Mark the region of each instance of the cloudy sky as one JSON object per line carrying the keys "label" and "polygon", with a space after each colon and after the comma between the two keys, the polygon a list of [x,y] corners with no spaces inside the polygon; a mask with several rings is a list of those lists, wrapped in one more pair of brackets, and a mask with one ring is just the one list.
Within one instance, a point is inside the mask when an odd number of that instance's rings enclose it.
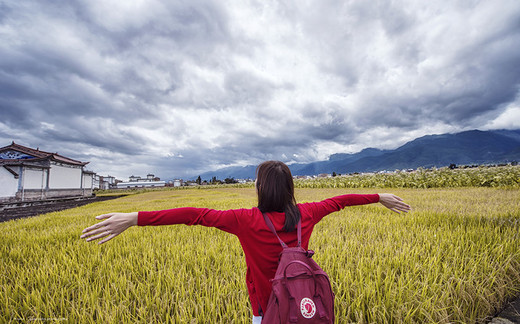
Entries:
{"label": "cloudy sky", "polygon": [[418,0],[376,1],[274,1],[46,0],[0,0],[0,147],[14,142],[89,162],[88,170],[126,180],[131,175],[154,174],[164,179],[189,176],[227,166],[255,164],[267,159],[277,159],[289,163],[323,160],[333,153],[344,152],[353,153],[367,147],[393,149],[419,136],[475,129],[520,129],[520,0],[468,1],[422,1]]}

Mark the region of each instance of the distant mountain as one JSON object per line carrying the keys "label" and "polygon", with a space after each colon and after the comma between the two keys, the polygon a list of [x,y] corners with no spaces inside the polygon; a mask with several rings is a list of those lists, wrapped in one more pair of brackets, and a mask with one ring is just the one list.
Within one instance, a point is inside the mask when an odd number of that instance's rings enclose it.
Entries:
{"label": "distant mountain", "polygon": [[[256,171],[256,165],[250,165],[242,167],[230,167],[224,168],[214,171],[207,172],[200,174],[201,180],[210,180],[214,177],[220,180],[223,180],[227,178],[244,179],[254,179]],[[194,176],[193,179],[197,179],[197,176]]]}
{"label": "distant mountain", "polygon": [[416,139],[394,150],[386,152],[376,157],[369,157],[361,158],[353,162],[335,164],[332,168],[338,168],[338,173],[351,172],[363,172],[424,167],[440,167],[447,166],[453,163],[458,165],[509,162],[513,160],[520,160],[520,130],[510,131],[482,131],[474,130],[453,134],[429,135]]}
{"label": "distant mountain", "polygon": [[[520,161],[520,130],[501,130],[485,131],[473,130],[454,134],[428,135],[413,140],[394,150],[381,150],[373,148],[367,148],[357,153],[352,154],[344,153],[339,153],[331,155],[328,160],[302,164],[293,164],[289,166],[293,175],[311,175],[336,172],[342,174],[357,172],[369,172],[386,170],[426,168],[448,166],[453,163],[457,165],[500,163],[515,161]],[[201,174],[202,179],[210,179],[214,176],[222,180],[229,177],[240,179],[255,178],[256,166],[246,166],[244,167],[231,167]]]}
{"label": "distant mountain", "polygon": [[304,164],[295,164],[290,166],[293,175],[312,175],[324,173],[330,173],[334,172],[339,173],[345,173],[336,171],[345,168],[342,166],[354,163],[362,159],[369,158],[376,158],[392,151],[374,149],[376,148],[368,148],[354,154],[344,153],[339,153],[331,155],[328,161],[321,161]]}

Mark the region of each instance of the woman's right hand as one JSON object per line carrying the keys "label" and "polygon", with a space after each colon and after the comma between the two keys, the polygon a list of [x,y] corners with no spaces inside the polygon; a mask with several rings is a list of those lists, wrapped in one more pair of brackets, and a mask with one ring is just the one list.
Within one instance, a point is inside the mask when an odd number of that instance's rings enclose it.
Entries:
{"label": "woman's right hand", "polygon": [[395,195],[387,193],[382,193],[384,194],[379,194],[380,199],[379,202],[384,206],[393,211],[397,213],[403,212],[407,212],[411,210],[411,208],[408,204],[404,203],[403,199]]}
{"label": "woman's right hand", "polygon": [[137,225],[138,212],[133,212],[131,213],[112,213],[96,216],[97,220],[105,219],[105,220],[89,227],[86,228],[82,231],[83,235],[79,238],[86,238],[86,242],[105,237],[107,237],[97,243],[100,244],[105,243],[124,231],[128,228]]}

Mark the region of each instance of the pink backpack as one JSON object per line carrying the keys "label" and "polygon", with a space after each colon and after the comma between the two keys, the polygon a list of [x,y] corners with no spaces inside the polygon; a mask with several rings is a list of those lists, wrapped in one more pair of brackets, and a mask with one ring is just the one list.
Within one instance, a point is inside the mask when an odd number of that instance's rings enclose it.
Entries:
{"label": "pink backpack", "polygon": [[289,247],[279,238],[271,221],[268,216],[264,214],[265,223],[277,237],[283,249],[280,255],[278,267],[275,276],[272,280],[272,290],[267,307],[263,315],[262,322],[267,324],[282,323],[334,323],[334,295],[332,291],[328,275],[324,272],[312,258],[314,251],[307,251],[301,247],[301,220],[297,224],[298,247]]}

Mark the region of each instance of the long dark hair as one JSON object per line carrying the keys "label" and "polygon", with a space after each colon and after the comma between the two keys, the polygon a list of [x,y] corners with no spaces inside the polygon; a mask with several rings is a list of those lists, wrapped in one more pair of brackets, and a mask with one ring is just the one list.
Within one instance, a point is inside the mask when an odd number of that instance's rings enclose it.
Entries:
{"label": "long dark hair", "polygon": [[256,170],[257,175],[256,180],[256,186],[258,198],[258,208],[262,213],[269,212],[285,212],[285,222],[283,230],[289,232],[294,230],[300,218],[300,213],[297,207],[294,192],[294,185],[292,175],[287,165],[279,161],[265,161],[258,166]]}

